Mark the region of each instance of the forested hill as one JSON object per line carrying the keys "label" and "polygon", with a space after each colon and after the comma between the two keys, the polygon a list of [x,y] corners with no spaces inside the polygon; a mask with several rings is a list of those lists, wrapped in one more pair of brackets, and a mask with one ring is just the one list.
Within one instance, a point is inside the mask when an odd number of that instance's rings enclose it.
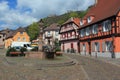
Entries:
{"label": "forested hill", "polygon": [[70,18],[73,17],[79,17],[79,18],[83,17],[86,13],[88,11],[70,11],[66,13],[58,16],[59,15],[53,15],[42,19],[44,23],[44,27],[45,25],[46,27],[53,23],[57,23],[61,25],[62,24]]}

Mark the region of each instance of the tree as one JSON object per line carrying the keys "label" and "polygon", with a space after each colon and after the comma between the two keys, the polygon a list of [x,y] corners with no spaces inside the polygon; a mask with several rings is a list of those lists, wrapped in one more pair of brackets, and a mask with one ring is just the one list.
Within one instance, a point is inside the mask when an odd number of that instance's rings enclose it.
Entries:
{"label": "tree", "polygon": [[70,17],[78,17],[78,13],[76,12],[70,12]]}
{"label": "tree", "polygon": [[39,34],[39,24],[35,22],[34,22],[28,27],[27,31],[29,36],[30,36],[30,40],[32,41],[32,40],[36,39]]}

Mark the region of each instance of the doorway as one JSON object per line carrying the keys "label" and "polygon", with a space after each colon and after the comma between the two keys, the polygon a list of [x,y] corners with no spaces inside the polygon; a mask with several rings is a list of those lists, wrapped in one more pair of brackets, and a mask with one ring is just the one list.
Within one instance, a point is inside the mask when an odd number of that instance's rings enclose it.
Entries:
{"label": "doorway", "polygon": [[89,50],[89,54],[91,57],[91,42],[88,42]]}

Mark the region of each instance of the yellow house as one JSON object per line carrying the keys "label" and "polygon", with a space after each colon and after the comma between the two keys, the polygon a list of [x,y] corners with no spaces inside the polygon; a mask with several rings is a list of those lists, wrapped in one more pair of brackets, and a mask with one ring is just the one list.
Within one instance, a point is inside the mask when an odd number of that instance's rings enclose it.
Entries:
{"label": "yellow house", "polygon": [[10,32],[6,37],[5,44],[5,48],[9,48],[7,47],[11,46],[12,42],[30,42],[30,38],[26,31],[24,30],[26,29],[19,27],[21,28],[19,28],[16,30]]}

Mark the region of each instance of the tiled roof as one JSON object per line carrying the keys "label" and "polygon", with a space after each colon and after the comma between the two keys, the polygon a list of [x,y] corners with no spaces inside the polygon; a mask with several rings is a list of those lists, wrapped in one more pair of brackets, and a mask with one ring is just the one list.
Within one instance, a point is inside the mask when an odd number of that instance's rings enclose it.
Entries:
{"label": "tiled roof", "polygon": [[44,29],[44,31],[48,31],[55,30],[59,30],[60,28],[58,24],[56,23],[51,24],[49,27],[48,27]]}
{"label": "tiled roof", "polygon": [[7,29],[3,30],[1,30],[0,33],[2,34],[6,34],[10,32],[11,31],[13,30]]}
{"label": "tiled roof", "polygon": [[11,31],[6,35],[6,39],[11,38],[16,35],[17,32],[25,32],[25,29],[20,27],[21,28],[19,28],[16,30]]}
{"label": "tiled roof", "polygon": [[105,19],[113,16],[117,14],[120,10],[120,0],[98,0],[97,4],[90,8],[90,9],[86,15],[83,19],[85,19],[89,16],[91,16],[91,15],[95,17],[92,21],[93,22],[87,23],[86,23],[82,26],[80,27],[84,27],[95,23]]}
{"label": "tiled roof", "polygon": [[61,25],[65,25],[70,23],[74,23],[79,26],[80,26],[79,21],[80,23],[80,19],[78,18],[74,18],[72,17],[69,19],[64,23]]}

